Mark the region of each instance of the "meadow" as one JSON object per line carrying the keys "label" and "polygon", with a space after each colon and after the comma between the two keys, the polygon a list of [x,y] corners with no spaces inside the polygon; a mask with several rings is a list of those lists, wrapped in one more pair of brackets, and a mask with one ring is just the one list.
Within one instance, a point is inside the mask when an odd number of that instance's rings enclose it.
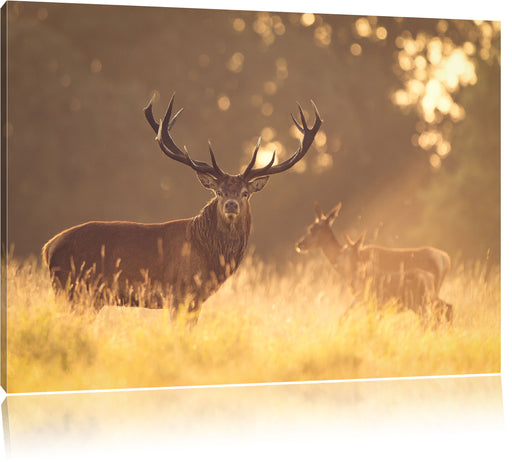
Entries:
{"label": "meadow", "polygon": [[381,310],[371,303],[357,306],[346,312],[353,299],[347,286],[320,256],[309,255],[296,263],[278,267],[252,256],[247,257],[239,271],[204,304],[198,324],[191,329],[181,317],[171,322],[169,310],[150,310],[137,308],[105,307],[98,313],[88,307],[86,300],[79,309],[71,309],[65,298],[53,293],[46,268],[36,259],[18,260],[11,257],[8,267],[8,391],[13,393],[49,391],[274,382],[488,373],[500,373],[500,267],[481,262],[454,264],[441,291],[442,298],[454,304],[454,318],[451,325],[425,326],[412,311],[397,311],[393,304]]}

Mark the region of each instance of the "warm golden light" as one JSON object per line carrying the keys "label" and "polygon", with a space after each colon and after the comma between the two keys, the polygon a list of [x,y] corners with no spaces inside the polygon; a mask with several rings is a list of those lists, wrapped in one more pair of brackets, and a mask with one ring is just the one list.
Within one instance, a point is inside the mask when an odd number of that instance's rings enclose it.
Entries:
{"label": "warm golden light", "polygon": [[430,157],[430,162],[431,166],[435,169],[439,169],[441,166],[441,161],[440,157],[436,154],[432,154]]}
{"label": "warm golden light", "polygon": [[314,14],[312,13],[303,13],[301,17],[301,24],[306,27],[308,27],[315,23],[315,19],[316,19]]}
{"label": "warm golden light", "polygon": [[263,103],[263,97],[259,94],[255,94],[250,97],[250,101],[252,105],[256,107],[260,107]]}
{"label": "warm golden light", "polygon": [[235,73],[239,73],[242,71],[244,62],[244,57],[243,53],[239,52],[235,52],[226,64],[226,66],[231,72]]}
{"label": "warm golden light", "polygon": [[409,101],[416,102],[420,99],[421,95],[423,95],[425,91],[425,87],[423,83],[419,80],[415,79],[412,79],[406,82],[406,87],[408,96],[407,98]]}
{"label": "warm golden light", "polygon": [[291,171],[294,171],[295,173],[302,174],[306,172],[307,170],[307,160],[303,159],[302,158],[301,162],[296,163],[292,168]]}
{"label": "warm golden light", "polygon": [[233,21],[233,29],[237,32],[241,32],[245,30],[246,25],[245,21],[241,18],[235,18]]}
{"label": "warm golden light", "polygon": [[403,71],[409,71],[413,69],[414,62],[410,55],[410,54],[405,51],[401,51],[398,55],[398,61],[399,65]]}
{"label": "warm golden light", "polygon": [[285,35],[286,29],[285,25],[281,22],[274,25],[274,33],[279,36]]}
{"label": "warm golden light", "polygon": [[437,37],[429,41],[427,48],[427,53],[428,59],[432,65],[436,66],[440,64],[443,56],[442,49],[443,45],[441,40]]}
{"label": "warm golden light", "polygon": [[225,111],[227,111],[230,107],[231,102],[230,101],[229,97],[226,95],[222,94],[218,97],[217,102],[218,106],[220,110]]}
{"label": "warm golden light", "polygon": [[363,17],[356,20],[355,25],[356,30],[359,36],[367,38],[371,35],[372,29],[370,23],[366,17]]}
{"label": "warm golden light", "polygon": [[327,136],[324,130],[319,130],[315,137],[315,145],[319,147],[323,147],[326,145],[327,141]]}
{"label": "warm golden light", "polygon": [[[262,167],[268,164],[271,160],[274,153],[274,149],[278,149],[276,143],[269,143],[264,147],[260,148],[257,155],[256,164],[257,167]],[[277,153],[275,157],[274,163],[278,163],[278,158]]]}
{"label": "warm golden light", "polygon": [[330,169],[333,165],[333,156],[327,153],[321,153],[315,157],[314,168],[315,173],[321,173],[325,171]]}
{"label": "warm golden light", "polygon": [[418,143],[421,148],[425,150],[427,150],[434,146],[438,141],[442,135],[438,132],[434,131],[425,131],[420,134],[418,138]]}
{"label": "warm golden light", "polygon": [[332,28],[330,25],[326,24],[325,25],[319,26],[316,28],[314,33],[315,43],[319,46],[326,47],[330,45],[331,41]]}
{"label": "warm golden light", "polygon": [[450,116],[453,121],[460,121],[464,119],[466,115],[465,111],[463,107],[455,103],[450,107]]}
{"label": "warm golden light", "polygon": [[449,154],[451,150],[451,143],[445,140],[441,140],[437,145],[437,146],[436,150],[438,155],[442,158],[446,157]]}
{"label": "warm golden light", "polygon": [[350,51],[352,55],[356,56],[360,56],[362,53],[362,49],[361,45],[355,43],[350,46]]}
{"label": "warm golden light", "polygon": [[376,30],[376,37],[380,40],[385,40],[387,37],[387,30],[385,27],[381,26],[379,26]]}
{"label": "warm golden light", "polygon": [[271,95],[275,94],[277,91],[277,85],[275,82],[271,81],[268,81],[264,83],[264,91],[266,94]]}
{"label": "warm golden light", "polygon": [[268,117],[269,116],[273,114],[274,109],[273,105],[269,102],[265,102],[261,107],[261,112],[263,115]]}
{"label": "warm golden light", "polygon": [[297,139],[300,139],[302,136],[301,132],[300,132],[294,124],[292,124],[289,129],[289,135]]}
{"label": "warm golden light", "polygon": [[261,137],[263,141],[268,142],[275,138],[276,134],[276,132],[274,128],[270,127],[264,127],[261,132]]}
{"label": "warm golden light", "polygon": [[276,62],[276,75],[277,79],[283,80],[287,78],[288,76],[288,69],[287,62],[285,58],[277,58],[275,64]]}
{"label": "warm golden light", "polygon": [[469,56],[473,56],[475,54],[476,50],[476,49],[475,45],[471,42],[465,42],[463,45],[463,49],[465,54]]}
{"label": "warm golden light", "polygon": [[[443,159],[451,153],[451,145],[443,131],[435,129],[448,116],[452,122],[461,121],[465,116],[464,108],[455,102],[452,95],[463,86],[474,85],[477,81],[475,66],[470,57],[476,53],[476,46],[470,42],[466,42],[460,47],[456,46],[449,38],[434,37],[430,38],[424,33],[419,33],[415,38],[406,30],[395,42],[398,48],[402,48],[397,55],[397,64],[406,77],[403,88],[399,89],[392,93],[391,98],[395,105],[405,108],[416,106],[425,124],[417,128],[418,133],[411,138],[412,144],[432,153],[428,161],[434,170],[440,168]],[[481,27],[488,26],[484,35],[489,32],[491,26],[487,23],[482,23]],[[437,25],[442,29],[449,24],[441,21]]]}
{"label": "warm golden light", "polygon": [[402,89],[400,89],[393,93],[392,97],[393,103],[399,106],[406,106],[410,104],[410,100],[409,97],[408,92]]}
{"label": "warm golden light", "polygon": [[267,21],[268,15],[264,13],[259,13],[256,20],[254,21],[253,25],[253,29],[257,34],[262,35],[263,35],[268,32],[268,26]]}

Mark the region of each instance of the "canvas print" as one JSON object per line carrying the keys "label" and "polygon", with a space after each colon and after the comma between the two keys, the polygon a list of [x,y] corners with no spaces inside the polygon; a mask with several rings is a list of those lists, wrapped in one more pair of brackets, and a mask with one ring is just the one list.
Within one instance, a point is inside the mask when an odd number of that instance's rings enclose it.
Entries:
{"label": "canvas print", "polygon": [[497,21],[147,7],[7,2],[2,12],[2,385],[9,393],[481,374],[500,372],[500,116],[501,23]]}

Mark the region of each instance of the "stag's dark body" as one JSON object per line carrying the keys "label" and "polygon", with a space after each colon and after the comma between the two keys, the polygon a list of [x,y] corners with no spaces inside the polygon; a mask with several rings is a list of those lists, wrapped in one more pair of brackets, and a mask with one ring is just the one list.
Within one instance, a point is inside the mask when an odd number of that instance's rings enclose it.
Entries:
{"label": "stag's dark body", "polygon": [[197,217],[154,224],[145,224],[129,222],[90,222],[67,229],[48,242],[43,249],[43,256],[53,274],[54,284],[73,291],[77,277],[91,271],[89,279],[101,278],[117,303],[137,305],[142,302],[152,307],[161,307],[161,299],[139,300],[138,288],[149,284],[154,294],[163,293],[171,297],[173,304],[187,303],[192,310],[197,307],[219,288],[229,275],[237,269],[245,253],[250,233],[251,215],[247,214],[232,224],[227,224],[217,216],[217,198],[207,204]]}

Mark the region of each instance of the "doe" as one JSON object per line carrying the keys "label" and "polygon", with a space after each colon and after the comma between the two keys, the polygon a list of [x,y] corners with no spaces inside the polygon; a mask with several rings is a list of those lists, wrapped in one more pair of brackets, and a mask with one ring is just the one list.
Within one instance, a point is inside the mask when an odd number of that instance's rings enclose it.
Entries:
{"label": "doe", "polygon": [[307,229],[307,233],[296,242],[296,250],[302,253],[314,248],[320,248],[333,267],[349,281],[354,291],[361,291],[363,286],[370,281],[370,289],[376,292],[377,296],[381,301],[393,297],[401,299],[404,304],[410,304],[412,309],[423,312],[426,305],[431,304],[441,305],[446,308],[446,318],[451,320],[453,307],[439,298],[440,287],[450,267],[450,258],[446,252],[432,247],[408,248],[394,248],[372,245],[363,246],[364,234],[354,243],[345,233],[346,244],[342,246],[332,231],[332,224],[339,214],[341,203],[337,204],[329,213],[324,214],[319,204],[314,204],[315,220]]}

